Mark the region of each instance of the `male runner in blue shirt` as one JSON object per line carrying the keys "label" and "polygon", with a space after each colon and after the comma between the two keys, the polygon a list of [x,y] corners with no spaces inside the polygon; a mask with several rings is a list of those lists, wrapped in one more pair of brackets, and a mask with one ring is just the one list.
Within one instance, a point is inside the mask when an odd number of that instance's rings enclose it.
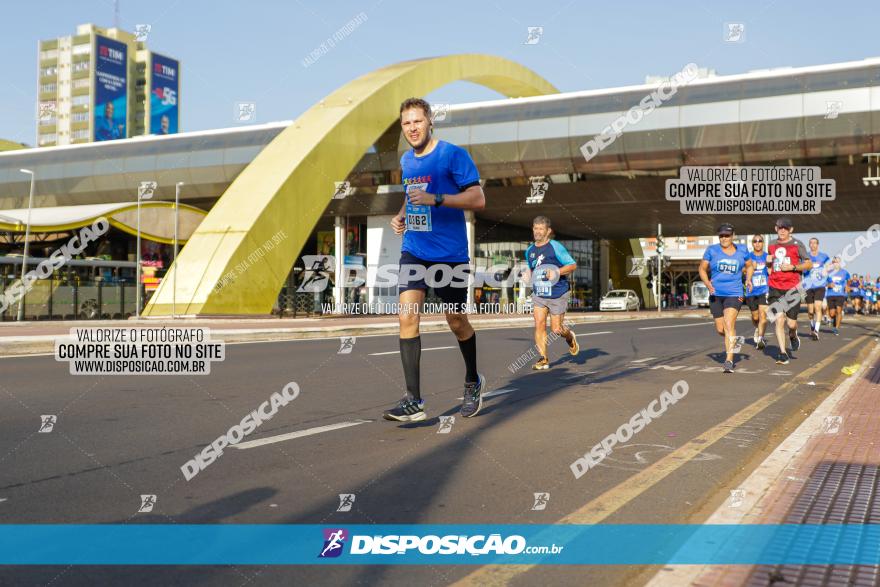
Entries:
{"label": "male runner in blue shirt", "polygon": [[862,294],[861,283],[858,274],[852,274],[849,284],[849,298],[852,303],[855,315],[859,314],[861,311]]}
{"label": "male runner in blue shirt", "polygon": [[811,328],[811,336],[813,340],[819,340],[819,332],[822,320],[822,301],[826,296],[827,270],[825,266],[831,260],[828,255],[819,251],[819,241],[816,237],[809,239],[809,254],[813,265],[811,270],[805,274],[803,279],[806,292],[806,301]]}
{"label": "male runner in blue shirt", "polygon": [[466,316],[467,280],[469,259],[464,210],[481,210],[485,205],[485,197],[479,182],[478,170],[466,150],[432,136],[432,115],[429,103],[420,98],[409,98],[400,105],[400,122],[404,138],[413,147],[401,157],[402,182],[406,190],[405,201],[398,215],[392,219],[391,225],[396,234],[404,234],[400,261],[399,282],[400,351],[407,391],[406,396],[393,408],[384,412],[384,419],[404,422],[425,420],[426,416],[420,390],[420,367],[421,341],[419,333],[420,313],[429,284],[444,303],[447,323],[457,339],[466,366],[465,383],[461,413],[462,417],[473,417],[481,410],[485,379],[477,370],[476,335]]}
{"label": "male runner in blue shirt", "polygon": [[576,262],[563,245],[552,239],[551,220],[545,216],[537,216],[533,221],[533,230],[534,242],[524,252],[530,275],[526,280],[532,284],[533,293],[532,298],[535,323],[535,340],[540,356],[538,361],[532,366],[534,370],[548,370],[546,322],[549,313],[552,331],[566,340],[571,355],[577,355],[579,348],[575,333],[565,326],[564,318],[570,296],[570,284],[566,276],[576,270]]}
{"label": "male runner in blue shirt", "polygon": [[848,284],[851,277],[849,273],[840,267],[840,257],[835,257],[832,262],[831,270],[827,277],[827,285],[826,298],[828,302],[828,312],[833,321],[832,324],[832,333],[839,336],[839,331],[846,305]]}

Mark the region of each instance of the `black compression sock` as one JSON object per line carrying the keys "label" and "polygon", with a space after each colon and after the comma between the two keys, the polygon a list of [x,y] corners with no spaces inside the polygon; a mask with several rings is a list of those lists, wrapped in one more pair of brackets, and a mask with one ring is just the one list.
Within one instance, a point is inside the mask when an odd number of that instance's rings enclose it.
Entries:
{"label": "black compression sock", "polygon": [[461,352],[465,362],[466,370],[465,382],[469,383],[476,383],[479,377],[477,371],[477,361],[476,332],[469,339],[462,341],[458,341]]}
{"label": "black compression sock", "polygon": [[399,344],[404,374],[407,390],[417,401],[421,400],[420,391],[420,366],[421,344],[420,336],[413,338],[399,339]]}

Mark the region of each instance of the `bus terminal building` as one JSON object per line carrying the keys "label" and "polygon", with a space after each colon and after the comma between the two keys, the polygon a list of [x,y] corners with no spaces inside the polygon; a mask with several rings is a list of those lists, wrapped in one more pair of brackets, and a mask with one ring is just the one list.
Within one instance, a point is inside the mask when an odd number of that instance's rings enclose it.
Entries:
{"label": "bus terminal building", "polygon": [[[821,215],[796,216],[797,232],[864,231],[880,197],[878,188],[865,181],[865,154],[880,152],[880,59],[695,79],[586,159],[582,147],[657,88],[657,84],[561,93],[535,73],[505,59],[476,55],[457,55],[395,64],[347,83],[293,121],[0,153],[0,251],[8,262],[0,265],[0,287],[11,285],[24,237],[30,178],[19,169],[33,170],[35,179],[30,256],[47,257],[79,229],[106,214],[114,216],[107,236],[79,258],[131,264],[135,256],[136,221],[132,216],[141,182],[156,182],[150,204],[141,210],[142,259],[157,262],[144,315],[170,315],[173,301],[178,315],[266,315],[272,312],[320,311],[320,302],[374,303],[396,299],[396,287],[343,286],[344,266],[373,267],[398,261],[401,242],[388,225],[404,199],[398,160],[407,147],[398,127],[398,105],[415,92],[424,95],[454,80],[474,81],[511,97],[461,105],[435,105],[434,136],[467,148],[479,169],[487,202],[485,209],[467,215],[469,245],[476,274],[520,263],[531,238],[531,220],[539,214],[552,218],[555,237],[569,249],[579,265],[572,282],[572,309],[592,309],[609,286],[634,289],[649,307],[655,303],[644,276],[628,276],[632,259],[645,256],[642,243],[662,224],[664,236],[676,238],[713,234],[719,221],[733,222],[740,234],[770,232],[773,219],[763,215],[680,214],[678,204],[664,199],[664,185],[683,166],[815,166],[838,187],[835,201],[823,203]],[[331,285],[320,295],[298,291],[321,255],[333,256]],[[525,292],[515,283],[510,287],[487,286],[471,292],[472,301],[505,304],[522,298]],[[133,287],[130,265],[85,272],[81,279],[97,276]],[[172,255],[174,217],[185,217],[175,283],[166,273]],[[47,315],[40,303],[27,301],[29,319]],[[173,204],[178,182],[182,206],[176,215]]]}

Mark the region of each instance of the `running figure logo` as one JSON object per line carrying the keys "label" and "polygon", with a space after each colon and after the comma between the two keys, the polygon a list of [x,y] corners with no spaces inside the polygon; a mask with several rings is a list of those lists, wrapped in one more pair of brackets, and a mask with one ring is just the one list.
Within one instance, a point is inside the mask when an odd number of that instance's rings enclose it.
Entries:
{"label": "running figure logo", "polygon": [[337,512],[347,512],[352,510],[353,504],[355,500],[355,494],[339,494],[340,503],[337,509]]}
{"label": "running figure logo", "polygon": [[534,503],[531,509],[532,511],[536,511],[545,510],[550,498],[549,493],[541,492],[543,493],[534,493]]}
{"label": "running figure logo", "polygon": [[340,337],[340,347],[337,354],[351,354],[357,337]]}
{"label": "running figure logo", "polygon": [[342,529],[323,529],[324,539],[323,548],[319,555],[319,558],[333,558],[338,557],[342,554],[344,547],[344,543],[348,536],[347,530]]}
{"label": "running figure logo", "polygon": [[843,102],[838,100],[832,101],[826,101],[826,113],[824,117],[826,119],[837,119],[841,110],[843,106]]}
{"label": "running figure logo", "polygon": [[529,45],[533,45],[538,44],[543,34],[543,26],[528,26],[527,29],[527,38],[524,44]]}
{"label": "running figure logo", "polygon": [[744,42],[745,27],[744,23],[724,23],[726,28],[724,41],[734,43]]}
{"label": "running figure logo", "polygon": [[328,255],[304,255],[303,258],[305,268],[303,281],[297,290],[298,294],[304,292],[313,293],[323,292],[327,287],[329,283],[329,278],[330,268],[335,262],[335,257]]}
{"label": "running figure logo", "polygon": [[236,104],[234,116],[236,122],[248,122],[255,121],[256,115],[256,104],[253,102],[240,102]]}
{"label": "running figure logo", "polygon": [[454,424],[455,420],[455,416],[440,416],[440,425],[437,431],[437,434],[446,434],[450,433]]}
{"label": "running figure logo", "polygon": [[139,199],[144,200],[150,199],[153,197],[154,193],[157,188],[157,181],[143,181],[139,183],[138,191],[138,195]]}
{"label": "running figure logo", "polygon": [[432,122],[439,122],[446,121],[448,115],[449,105],[448,103],[436,103],[432,105]]}
{"label": "running figure logo", "polygon": [[549,188],[549,183],[544,176],[529,177],[530,185],[530,194],[526,199],[526,204],[541,204]]}
{"label": "running figure logo", "polygon": [[41,425],[38,431],[40,433],[51,433],[57,420],[57,416],[53,415],[41,415]]}
{"label": "running figure logo", "polygon": [[838,416],[829,416],[825,417],[823,422],[822,431],[825,434],[837,434],[839,431],[842,424],[843,420],[842,416],[836,415]]}
{"label": "running figure logo", "polygon": [[341,181],[335,182],[335,186],[334,193],[332,199],[343,199],[348,196],[351,195],[352,191],[349,181]]}
{"label": "running figure logo", "polygon": [[40,121],[50,121],[56,118],[56,102],[39,102],[39,112],[38,117]]}
{"label": "running figure logo", "polygon": [[149,34],[151,30],[151,24],[135,24],[135,33],[136,41],[141,42],[146,42]]}
{"label": "running figure logo", "polygon": [[139,513],[147,513],[152,512],[153,508],[156,503],[156,495],[152,494],[143,494],[140,496],[142,501],[140,508],[138,510]]}
{"label": "running figure logo", "polygon": [[730,500],[729,507],[733,508],[737,508],[741,506],[744,502],[745,494],[744,490],[740,489],[735,489],[730,491]]}
{"label": "running figure logo", "polygon": [[631,276],[641,276],[645,274],[646,270],[646,262],[645,258],[641,257],[631,257],[631,261],[632,265],[628,275]]}

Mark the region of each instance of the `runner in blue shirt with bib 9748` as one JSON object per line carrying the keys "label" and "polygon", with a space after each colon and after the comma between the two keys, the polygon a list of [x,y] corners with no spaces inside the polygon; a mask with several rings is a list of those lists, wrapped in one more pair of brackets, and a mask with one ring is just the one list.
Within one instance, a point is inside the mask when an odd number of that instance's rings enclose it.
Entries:
{"label": "runner in blue shirt with bib 9748", "polygon": [[[732,373],[734,366],[734,354],[738,351],[741,344],[736,335],[735,322],[744,298],[743,281],[743,273],[749,263],[749,252],[745,246],[733,244],[734,228],[730,223],[722,223],[718,229],[719,244],[713,244],[707,248],[699,267],[700,278],[710,291],[710,310],[714,320],[717,333],[724,338],[724,346],[726,357],[724,364],[724,373]],[[747,285],[751,290],[751,282]]]}

